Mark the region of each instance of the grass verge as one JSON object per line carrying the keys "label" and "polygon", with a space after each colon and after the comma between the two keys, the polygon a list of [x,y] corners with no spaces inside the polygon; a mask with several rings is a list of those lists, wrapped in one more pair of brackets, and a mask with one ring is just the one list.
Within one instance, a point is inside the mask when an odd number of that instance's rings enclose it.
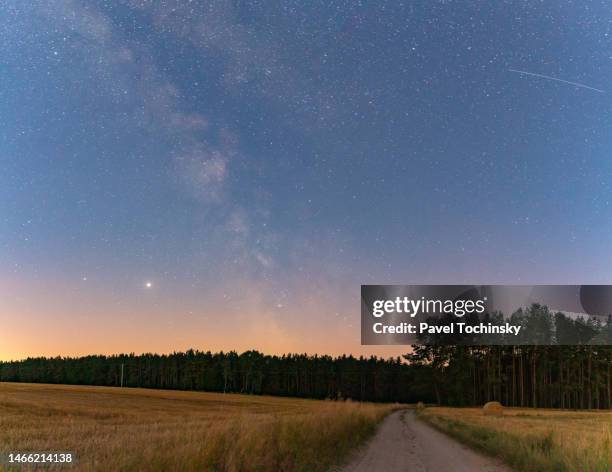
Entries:
{"label": "grass verge", "polygon": [[517,470],[535,472],[585,472],[609,472],[612,468],[612,412],[583,412],[536,409],[525,409],[505,408],[503,416],[497,417],[484,416],[481,409],[469,408],[426,408],[418,412],[419,417],[438,429],[477,449],[500,458]]}

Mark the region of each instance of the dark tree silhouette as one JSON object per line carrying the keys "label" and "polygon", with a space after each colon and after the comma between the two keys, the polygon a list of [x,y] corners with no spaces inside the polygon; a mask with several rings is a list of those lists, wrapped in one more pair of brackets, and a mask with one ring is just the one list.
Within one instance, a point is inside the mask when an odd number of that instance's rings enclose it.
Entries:
{"label": "dark tree silhouette", "polygon": [[[455,406],[475,406],[494,400],[510,406],[588,409],[612,409],[612,317],[603,322],[568,317],[559,313],[552,315],[545,306],[534,305],[511,315],[513,322],[533,325],[529,335],[536,338],[522,340],[574,345],[503,345],[499,346],[441,345],[412,345],[412,352],[401,358],[354,357],[345,355],[337,357],[301,354],[265,355],[253,350],[239,354],[233,351],[215,353],[193,350],[165,355],[151,354],[92,355],[83,357],[29,358],[24,360],[0,362],[0,381],[119,386],[123,367],[123,385],[129,387],[192,390],[290,396],[320,399],[350,398],[354,400],[382,402],[414,402],[419,401]],[[501,314],[491,314],[490,321],[501,321]]]}

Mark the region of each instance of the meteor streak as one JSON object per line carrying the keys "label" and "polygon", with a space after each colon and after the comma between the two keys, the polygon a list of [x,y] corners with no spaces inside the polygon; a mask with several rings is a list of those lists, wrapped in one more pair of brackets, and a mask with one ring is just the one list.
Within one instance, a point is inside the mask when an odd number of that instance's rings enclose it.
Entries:
{"label": "meteor streak", "polygon": [[605,93],[605,91],[600,89],[595,88],[587,85],[569,81],[549,76],[530,72],[513,69],[508,69],[508,71],[525,75],[533,76],[541,78],[555,81],[591,90],[601,93]]}

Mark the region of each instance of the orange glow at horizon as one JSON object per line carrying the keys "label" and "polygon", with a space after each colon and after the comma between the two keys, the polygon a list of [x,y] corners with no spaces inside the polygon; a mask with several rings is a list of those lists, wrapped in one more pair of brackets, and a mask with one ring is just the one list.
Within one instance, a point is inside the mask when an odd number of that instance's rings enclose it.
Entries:
{"label": "orange glow at horizon", "polygon": [[[255,349],[265,354],[303,353],[337,355],[348,354],[370,356],[395,357],[410,351],[408,346],[360,346],[359,313],[356,307],[342,317],[324,314],[326,302],[322,298],[304,297],[296,307],[287,306],[280,309],[275,305],[270,306],[259,289],[242,289],[243,298],[237,307],[216,300],[211,304],[175,297],[160,297],[152,302],[142,293],[119,300],[110,300],[109,294],[103,290],[74,288],[73,284],[55,280],[35,283],[3,278],[0,282],[0,360],[7,360],[41,356],[78,356],[94,354],[144,353],[149,352],[162,354],[191,349],[216,352],[233,350],[239,352]],[[207,306],[205,310],[193,307]]]}

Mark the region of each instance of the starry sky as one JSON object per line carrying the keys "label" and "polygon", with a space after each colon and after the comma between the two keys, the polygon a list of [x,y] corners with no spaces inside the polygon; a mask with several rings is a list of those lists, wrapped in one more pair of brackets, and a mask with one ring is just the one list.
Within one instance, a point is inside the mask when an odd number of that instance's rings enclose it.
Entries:
{"label": "starry sky", "polygon": [[612,119],[612,11],[608,2],[577,1],[511,2],[340,2],[42,1],[0,0],[0,359],[44,355],[208,349],[396,355],[405,349],[359,346],[359,284],[413,283],[510,284],[612,283]]}

